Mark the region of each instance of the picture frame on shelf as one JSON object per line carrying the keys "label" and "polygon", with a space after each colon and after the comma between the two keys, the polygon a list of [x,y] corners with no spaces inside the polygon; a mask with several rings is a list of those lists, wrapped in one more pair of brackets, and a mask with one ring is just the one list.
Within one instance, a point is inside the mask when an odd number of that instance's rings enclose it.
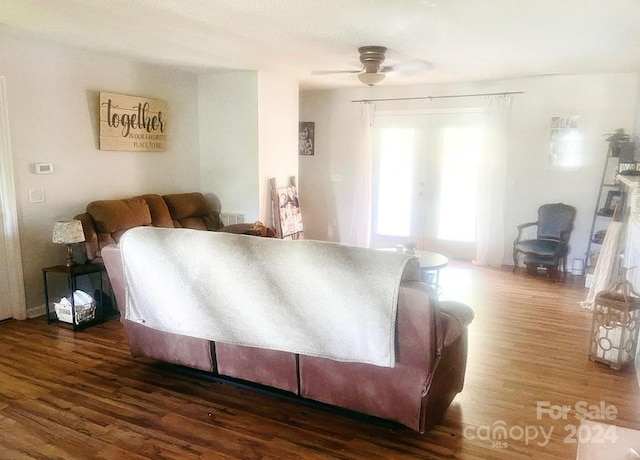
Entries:
{"label": "picture frame on shelf", "polygon": [[619,191],[609,191],[605,202],[604,211],[609,215],[614,215],[616,209],[620,206],[622,198],[622,193]]}

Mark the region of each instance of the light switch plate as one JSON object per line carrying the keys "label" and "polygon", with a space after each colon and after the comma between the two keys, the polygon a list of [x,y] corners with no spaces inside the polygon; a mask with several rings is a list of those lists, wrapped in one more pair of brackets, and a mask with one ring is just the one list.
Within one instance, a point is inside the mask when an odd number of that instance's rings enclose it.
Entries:
{"label": "light switch plate", "polygon": [[29,203],[40,203],[45,202],[45,194],[43,189],[41,188],[31,188],[29,189],[28,190],[28,197]]}

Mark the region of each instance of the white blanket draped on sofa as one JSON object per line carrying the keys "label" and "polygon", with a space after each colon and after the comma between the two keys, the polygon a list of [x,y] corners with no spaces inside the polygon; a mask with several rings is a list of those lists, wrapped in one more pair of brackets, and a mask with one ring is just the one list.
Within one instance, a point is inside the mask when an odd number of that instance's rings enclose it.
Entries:
{"label": "white blanket draped on sofa", "polygon": [[401,280],[420,280],[418,259],[400,253],[372,250],[314,241],[290,241],[214,232],[146,227],[139,227],[127,231],[120,242],[126,293],[126,318],[158,330],[215,341],[284,351],[339,360],[393,367],[395,362],[395,330],[398,293]]}

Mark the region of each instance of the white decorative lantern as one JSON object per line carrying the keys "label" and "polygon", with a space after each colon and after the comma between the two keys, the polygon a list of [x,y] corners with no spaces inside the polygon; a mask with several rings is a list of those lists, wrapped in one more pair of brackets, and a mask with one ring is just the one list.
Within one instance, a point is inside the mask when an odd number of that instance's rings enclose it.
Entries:
{"label": "white decorative lantern", "polygon": [[634,360],[640,325],[640,295],[634,290],[624,273],[605,290],[598,293],[595,298],[593,314],[589,355],[590,360],[608,364],[612,369],[621,370]]}

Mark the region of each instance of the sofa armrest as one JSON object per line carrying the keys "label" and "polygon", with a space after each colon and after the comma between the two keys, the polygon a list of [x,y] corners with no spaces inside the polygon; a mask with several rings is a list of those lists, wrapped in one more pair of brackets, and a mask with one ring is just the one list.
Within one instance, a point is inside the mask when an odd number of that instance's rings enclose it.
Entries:
{"label": "sofa armrest", "polygon": [[439,302],[439,312],[443,317],[443,345],[446,347],[450,345],[458,339],[463,333],[467,326],[471,323],[474,318],[474,312],[469,306],[460,302],[450,301],[446,301],[442,302]]}
{"label": "sofa armrest", "polygon": [[120,256],[120,248],[116,245],[107,245],[102,250],[102,256],[111,287],[111,289],[114,294],[118,311],[120,312],[121,318],[125,318],[125,294],[124,273]]}
{"label": "sofa armrest", "polygon": [[98,237],[92,217],[88,213],[85,213],[74,216],[74,220],[80,220],[82,224],[85,240],[82,244],[84,261],[95,262],[101,262],[99,242],[98,241]]}
{"label": "sofa armrest", "polygon": [[224,226],[216,231],[221,232],[239,234],[244,234],[252,229],[254,225],[253,223],[240,223],[234,224]]}
{"label": "sofa armrest", "polygon": [[216,231],[223,232],[256,236],[267,237],[275,237],[276,235],[275,231],[272,228],[264,226],[261,222],[258,221],[252,224],[248,223],[231,224],[223,227]]}

